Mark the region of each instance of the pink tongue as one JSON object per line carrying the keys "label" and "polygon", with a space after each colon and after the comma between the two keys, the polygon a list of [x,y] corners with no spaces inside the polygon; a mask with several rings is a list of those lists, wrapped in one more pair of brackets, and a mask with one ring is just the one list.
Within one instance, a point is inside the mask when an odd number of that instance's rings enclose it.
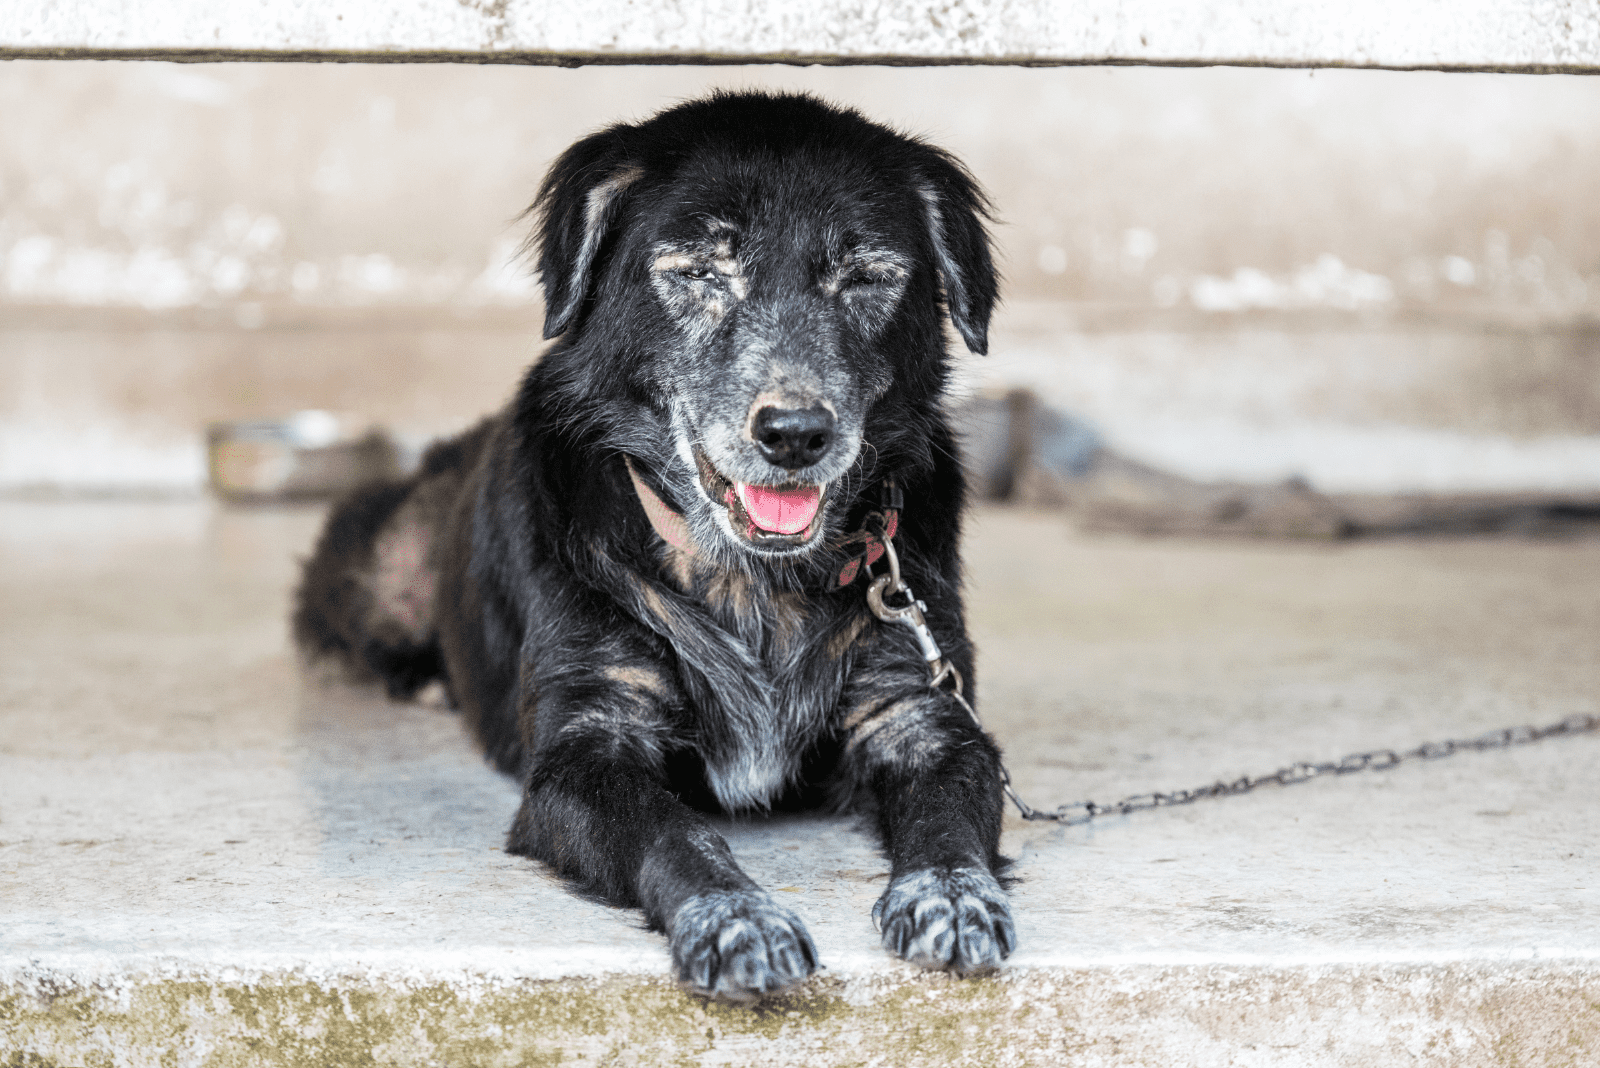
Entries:
{"label": "pink tongue", "polygon": [[802,532],[810,525],[819,507],[820,487],[783,490],[777,488],[736,483],[740,501],[753,523],[762,530],[774,533],[793,534]]}

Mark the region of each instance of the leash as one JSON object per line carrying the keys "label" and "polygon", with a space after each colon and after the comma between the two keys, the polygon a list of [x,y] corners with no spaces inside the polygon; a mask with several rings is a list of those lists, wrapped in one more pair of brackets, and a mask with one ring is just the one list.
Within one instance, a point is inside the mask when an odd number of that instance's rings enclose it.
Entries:
{"label": "leash", "polygon": [[[915,636],[930,673],[929,688],[935,690],[945,688],[978,727],[983,730],[981,718],[963,693],[963,679],[958,669],[943,658],[943,653],[925,620],[926,604],[917,598],[901,577],[899,561],[891,536],[886,532],[880,541],[889,567],[887,573],[872,579],[866,595],[869,608],[880,621],[908,627]],[[1003,790],[1025,819],[1033,820],[1057,818],[1030,807],[1014,789],[1008,770],[1002,760],[1000,764],[1000,779]],[[897,605],[889,603],[889,598],[904,598],[904,603]]]}
{"label": "leash", "polygon": [[1600,730],[1600,716],[1577,714],[1543,727],[1519,726],[1499,729],[1468,739],[1424,743],[1406,750],[1383,749],[1349,755],[1338,761],[1298,762],[1263,776],[1246,775],[1232,781],[1219,781],[1191,789],[1130,795],[1105,806],[1089,800],[1066,804],[1047,812],[1028,807],[1009,787],[1009,777],[1004,778],[1008,793],[1025,821],[1056,821],[1069,826],[1083,824],[1101,816],[1191,804],[1197,800],[1247,794],[1264,785],[1290,786],[1324,776],[1386,770],[1411,760],[1435,760],[1465,751],[1480,751],[1525,745],[1553,737],[1574,736]]}
{"label": "leash", "polygon": [[[1191,804],[1202,799],[1242,795],[1267,785],[1288,786],[1327,776],[1386,770],[1408,761],[1441,759],[1460,752],[1510,748],[1557,737],[1567,737],[1600,731],[1600,716],[1577,714],[1543,727],[1518,726],[1492,731],[1469,739],[1426,742],[1407,750],[1382,749],[1348,755],[1339,761],[1297,762],[1262,776],[1246,775],[1231,781],[1220,780],[1191,789],[1133,794],[1105,806],[1091,800],[1068,803],[1049,811],[1032,808],[1014,789],[1008,770],[1002,761],[999,776],[1003,790],[1024,820],[1079,825],[1106,815]],[[925,619],[926,606],[904,582],[893,543],[904,502],[901,490],[890,475],[880,482],[880,508],[864,516],[862,526],[835,542],[834,549],[862,546],[835,576],[841,589],[864,573],[870,580],[866,596],[868,607],[878,620],[906,627],[914,635],[929,671],[929,688],[948,692],[981,730],[981,718],[963,693],[963,676],[945,658]],[[628,473],[651,526],[664,541],[692,556],[695,552],[684,517],[662,501],[639,476],[630,458],[624,457]],[[874,577],[873,566],[886,558],[888,572]]]}
{"label": "leash", "polygon": [[[1349,755],[1337,761],[1296,762],[1264,776],[1246,775],[1231,781],[1219,780],[1196,788],[1134,794],[1105,806],[1091,800],[1072,802],[1047,811],[1029,806],[1016,791],[1003,761],[1000,766],[1000,779],[1004,792],[1024,820],[1057,822],[1067,826],[1080,825],[1102,816],[1191,804],[1202,799],[1242,795],[1267,785],[1288,786],[1326,776],[1386,770],[1408,761],[1433,761],[1465,751],[1481,751],[1525,745],[1549,738],[1575,736],[1600,730],[1600,715],[1576,714],[1544,727],[1518,726],[1492,731],[1469,739],[1426,742],[1407,750],[1382,749]],[[873,579],[867,591],[868,607],[880,621],[906,626],[914,634],[930,671],[929,689],[945,689],[981,730],[984,725],[973,706],[963,697],[963,679],[955,667],[946,661],[925,619],[926,603],[918,600],[901,577],[898,558],[890,532],[881,539],[889,571]],[[888,598],[903,599],[902,603],[890,604]]]}

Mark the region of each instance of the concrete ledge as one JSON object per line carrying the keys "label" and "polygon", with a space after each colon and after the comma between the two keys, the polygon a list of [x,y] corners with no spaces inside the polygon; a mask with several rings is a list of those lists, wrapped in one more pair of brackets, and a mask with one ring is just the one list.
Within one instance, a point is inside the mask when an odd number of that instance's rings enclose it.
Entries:
{"label": "concrete ledge", "polygon": [[844,0],[752,4],[745,0],[673,0],[645,5],[619,0],[564,5],[532,0],[409,0],[400,4],[369,0],[332,6],[301,0],[223,6],[196,0],[174,0],[151,11],[112,0],[14,0],[0,16],[0,57],[330,61],[495,62],[553,64],[634,63],[1098,64],[1340,66],[1416,69],[1586,72],[1600,69],[1600,11],[1584,0],[1412,0],[1399,3],[1365,0],[1333,6],[1307,1],[1244,0],[1224,6],[1180,0],[1102,0],[1089,4],[1063,4],[1042,0],[980,0],[906,5]]}
{"label": "concrete ledge", "polygon": [[[518,789],[486,766],[448,711],[300,677],[285,638],[286,591],[321,518],[318,510],[223,510],[198,502],[158,505],[0,503],[0,1065],[17,1066],[657,1064],[800,1065],[1392,1066],[1591,1065],[1600,1051],[1600,832],[1593,817],[1600,734],[1522,746],[1065,827],[1007,821],[1002,848],[1016,859],[1019,951],[997,976],[967,982],[922,973],[884,954],[868,914],[888,874],[874,843],[848,819],[820,816],[727,820],[722,826],[741,865],[805,919],[827,969],[795,998],[750,1010],[704,1004],[670,983],[665,945],[635,915],[576,898],[537,864],[501,852]],[[1600,543],[1199,544],[1076,537],[1055,517],[989,509],[976,512],[967,549],[982,706],[1024,796],[1037,805],[1189,786],[1313,759],[1597,712]]]}
{"label": "concrete ledge", "polygon": [[1336,966],[1293,968],[1214,966],[1012,969],[991,979],[959,981],[940,975],[823,977],[798,995],[753,1010],[703,1002],[656,976],[618,975],[540,981],[470,970],[371,969],[341,973],[227,971],[103,976],[90,983],[80,974],[44,972],[0,982],[0,1039],[30,1066],[113,1063],[125,1067],[247,1064],[264,1068],[373,1064],[505,1066],[566,1064],[711,1065],[811,1068],[858,1065],[1179,1066],[1190,1068],[1449,1065],[1453,1068],[1513,1064],[1585,1064],[1600,1050],[1600,976],[1591,966]]}

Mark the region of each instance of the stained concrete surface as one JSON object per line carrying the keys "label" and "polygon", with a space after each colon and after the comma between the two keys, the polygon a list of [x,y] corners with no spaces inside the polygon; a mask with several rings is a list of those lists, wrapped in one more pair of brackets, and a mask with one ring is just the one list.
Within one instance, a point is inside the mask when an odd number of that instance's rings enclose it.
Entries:
{"label": "stained concrete surface", "polygon": [[[915,972],[879,951],[868,913],[887,871],[871,842],[847,818],[738,819],[725,828],[741,862],[807,920],[828,970],[799,997],[757,1013],[705,1005],[670,986],[664,945],[630,914],[574,898],[536,865],[500,851],[517,790],[481,762],[450,713],[300,676],[284,636],[287,592],[320,518],[318,510],[226,510],[207,504],[0,503],[0,1051],[23,1064],[474,1063],[898,1064],[903,1063],[1171,1065],[1590,1064],[1600,1053],[1599,735],[1555,741],[1062,828],[1008,820],[1003,846],[1017,858],[1020,949],[999,977],[963,983]],[[1332,545],[1153,542],[1075,536],[1055,517],[989,509],[975,515],[967,551],[983,710],[1023,793],[1037,804],[1188,786],[1317,758],[1600,712],[1600,542],[1420,542]]]}
{"label": "stained concrete surface", "polygon": [[333,10],[307,0],[264,0],[256,4],[219,7],[196,0],[175,0],[135,17],[116,0],[16,0],[0,17],[0,56],[11,53],[101,57],[154,55],[208,58],[436,59],[529,62],[676,62],[713,59],[790,62],[1233,63],[1461,68],[1592,69],[1600,65],[1600,16],[1582,0],[1412,0],[1401,8],[1375,0],[1352,0],[1334,13],[1310,0],[1237,0],[1223,8],[1172,0],[1107,0],[1068,6],[1046,0],[965,0],[920,4],[885,4],[855,0],[779,0],[755,6],[743,0],[594,0],[571,7],[528,0],[421,0],[348,2]]}

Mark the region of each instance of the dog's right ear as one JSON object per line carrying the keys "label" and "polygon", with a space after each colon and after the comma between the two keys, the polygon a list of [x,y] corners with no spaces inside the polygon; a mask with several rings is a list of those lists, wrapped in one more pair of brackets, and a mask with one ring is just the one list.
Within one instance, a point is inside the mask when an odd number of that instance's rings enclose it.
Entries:
{"label": "dog's right ear", "polygon": [[574,143],[553,165],[543,181],[530,212],[538,213],[538,226],[530,242],[538,247],[538,272],[547,308],[543,336],[550,340],[571,327],[591,289],[596,259],[608,230],[614,225],[626,190],[643,175],[643,169],[628,161],[623,149],[627,129],[619,125]]}

